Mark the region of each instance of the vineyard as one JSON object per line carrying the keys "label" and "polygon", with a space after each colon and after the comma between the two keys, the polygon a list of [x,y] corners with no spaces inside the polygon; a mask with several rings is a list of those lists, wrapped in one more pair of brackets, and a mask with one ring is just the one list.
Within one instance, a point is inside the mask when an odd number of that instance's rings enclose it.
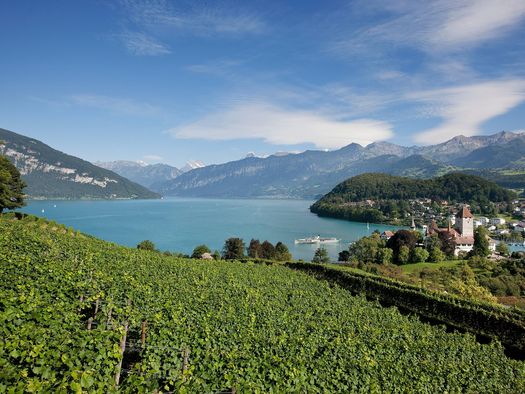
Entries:
{"label": "vineyard", "polygon": [[445,327],[423,323],[418,318],[401,314],[395,307],[387,308],[332,283],[284,266],[222,261],[205,261],[167,257],[158,253],[131,249],[95,239],[53,223],[28,217],[22,220],[0,219],[0,392],[104,393],[109,392],[281,393],[350,392],[451,392],[516,393],[525,392],[525,363],[507,358],[500,343],[479,344],[474,335],[447,331]]}

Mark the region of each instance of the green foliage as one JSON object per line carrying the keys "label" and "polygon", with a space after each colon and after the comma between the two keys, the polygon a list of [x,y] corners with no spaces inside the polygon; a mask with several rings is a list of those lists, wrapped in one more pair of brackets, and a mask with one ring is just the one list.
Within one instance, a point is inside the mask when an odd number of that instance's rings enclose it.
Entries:
{"label": "green foliage", "polygon": [[287,246],[283,243],[279,241],[275,246],[275,259],[278,261],[290,261],[292,260],[292,256]]}
{"label": "green foliage", "polygon": [[[416,246],[417,238],[413,231],[405,230],[399,230],[387,241],[386,246],[392,249],[394,257],[394,262],[400,264],[404,264],[408,263],[411,250]],[[401,250],[403,249],[403,253],[401,256]]]}
{"label": "green foliage", "polygon": [[431,262],[440,262],[444,260],[446,256],[445,255],[441,250],[439,247],[432,247],[429,252],[428,261]]}
{"label": "green foliage", "polygon": [[[416,179],[376,173],[366,173],[351,178],[339,184],[331,191],[311,206],[310,211],[319,215],[363,222],[381,222],[390,221],[410,213],[410,208],[406,200],[421,198],[430,198],[435,201],[444,200],[451,202],[469,202],[474,206],[479,207],[480,213],[489,213],[493,208],[490,202],[509,202],[516,197],[516,193],[503,188],[492,182],[476,176],[459,173],[451,173],[431,179]],[[376,203],[372,206],[364,205],[354,205],[370,199]]]}
{"label": "green foliage", "polygon": [[137,249],[145,250],[150,251],[154,251],[155,249],[155,245],[152,241],[148,240],[143,240],[137,245]]}
{"label": "green foliage", "polygon": [[[383,308],[342,288],[280,265],[271,266],[231,261],[214,263],[164,256],[160,253],[146,253],[104,242],[80,234],[74,236],[52,228],[45,222],[0,220],[0,327],[2,338],[0,349],[0,392],[33,392],[54,393],[77,392],[114,393],[116,366],[121,360],[119,349],[124,323],[128,322],[128,347],[132,346],[134,356],[125,360],[128,373],[122,375],[118,392],[221,392],[235,390],[242,393],[398,391],[420,392],[525,392],[525,363],[506,358],[498,341],[485,345],[478,344],[472,334],[448,333],[443,327],[426,324],[414,317],[401,314],[396,308]],[[511,311],[485,308],[458,300],[450,304],[435,304],[436,298],[424,299],[440,307],[424,309],[449,314],[455,312],[470,319],[474,313],[491,313],[492,322],[501,322],[508,332],[514,323]],[[370,276],[358,288],[370,288],[373,293],[410,304],[416,296],[429,296],[416,288],[407,288],[401,297],[378,279]],[[95,300],[100,302],[91,332],[86,329],[87,318],[93,317]],[[141,321],[147,321],[146,343],[140,346]],[[304,264],[313,267],[325,268],[320,265]]]}
{"label": "green foliage", "polygon": [[429,256],[429,252],[425,249],[420,247],[416,247],[411,251],[410,260],[411,263],[416,263],[425,262],[428,260]]}
{"label": "green foliage", "polygon": [[250,243],[248,247],[247,252],[248,256],[255,259],[261,258],[262,253],[261,244],[259,240],[257,239],[251,239]]}
{"label": "green foliage", "polygon": [[474,233],[474,242],[473,249],[471,253],[475,256],[487,256],[490,254],[489,245],[489,238],[488,231],[482,226],[478,226]]}
{"label": "green foliage", "polygon": [[364,263],[370,262],[376,262],[379,250],[385,246],[385,242],[380,238],[379,234],[375,232],[369,236],[361,238],[350,245],[349,250],[352,261]]}
{"label": "green foliage", "polygon": [[261,244],[261,256],[260,256],[262,259],[273,260],[275,259],[276,253],[275,248],[272,243],[266,240]]}
{"label": "green foliage", "polygon": [[219,260],[221,259],[221,255],[219,251],[217,250],[215,250],[212,255],[214,259],[215,260]]}
{"label": "green foliage", "polygon": [[389,248],[385,247],[380,249],[379,249],[376,256],[376,263],[385,265],[390,264],[393,262],[393,250]]}
{"label": "green foliage", "polygon": [[226,260],[230,260],[241,259],[244,257],[244,242],[241,238],[231,237],[225,241],[222,254],[222,258]]}
{"label": "green foliage", "polygon": [[510,250],[508,246],[505,242],[499,242],[496,246],[496,251],[501,255],[505,256],[509,256],[510,254]]}
{"label": "green foliage", "polygon": [[409,263],[411,251],[409,247],[405,245],[403,245],[399,248],[397,257],[396,262],[401,265]]}
{"label": "green foliage", "polygon": [[315,252],[314,256],[312,260],[313,263],[329,263],[330,259],[328,253],[326,249],[322,247],[319,247]]}
{"label": "green foliage", "polygon": [[23,198],[23,190],[26,186],[24,181],[22,180],[19,172],[13,164],[4,156],[0,155],[0,215],[3,210],[12,210],[21,207],[25,205]]}
{"label": "green foliage", "polygon": [[192,253],[191,258],[196,258],[200,259],[203,254],[206,253],[210,253],[211,255],[211,251],[206,245],[202,244],[204,245],[199,245],[196,247],[194,249]]}
{"label": "green foliage", "polygon": [[338,261],[341,262],[346,262],[350,261],[351,255],[349,251],[348,250],[344,250],[338,253]]}

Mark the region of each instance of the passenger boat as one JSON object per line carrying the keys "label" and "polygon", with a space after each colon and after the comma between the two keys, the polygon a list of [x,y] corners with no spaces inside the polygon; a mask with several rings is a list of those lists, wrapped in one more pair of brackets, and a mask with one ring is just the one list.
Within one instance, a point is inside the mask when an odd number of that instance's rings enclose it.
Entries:
{"label": "passenger boat", "polygon": [[336,238],[332,237],[324,238],[318,235],[314,237],[310,237],[294,240],[295,244],[317,244],[336,243],[340,242],[340,240]]}

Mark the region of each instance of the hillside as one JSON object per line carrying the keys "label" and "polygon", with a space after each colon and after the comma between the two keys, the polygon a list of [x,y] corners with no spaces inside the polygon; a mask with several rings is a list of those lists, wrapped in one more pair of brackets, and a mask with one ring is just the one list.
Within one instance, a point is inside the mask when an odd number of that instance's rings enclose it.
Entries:
{"label": "hillside", "polygon": [[492,209],[494,203],[506,204],[516,197],[515,193],[500,186],[495,183],[476,176],[459,173],[451,173],[431,179],[416,179],[377,173],[368,173],[353,177],[339,184],[330,192],[314,203],[310,208],[311,212],[319,215],[359,221],[382,222],[389,222],[398,216],[405,217],[414,215],[413,208],[410,204],[410,200],[429,199],[436,202],[446,201],[448,206],[457,203],[469,203],[483,214]]}
{"label": "hillside", "polygon": [[[525,144],[525,133],[516,133],[503,132],[492,135],[467,137],[459,136],[439,145],[405,147],[385,142],[377,142],[364,147],[357,144],[352,144],[334,151],[307,151],[298,154],[274,155],[264,158],[251,157],[218,165],[213,165],[187,172],[170,181],[154,185],[155,189],[164,195],[206,197],[239,197],[318,198],[330,191],[335,185],[353,176],[368,172],[378,172],[417,178],[429,178],[464,169],[490,168],[494,170],[510,168],[517,169],[525,169],[525,149],[519,148]],[[494,149],[499,153],[493,154]]]}
{"label": "hillside", "polygon": [[[500,343],[478,344],[474,335],[446,331],[444,327],[423,323],[413,315],[403,315],[395,308],[383,308],[338,286],[283,266],[270,266],[236,262],[211,262],[166,257],[159,253],[126,248],[94,239],[56,224],[34,219],[8,220],[0,219],[0,314],[4,347],[0,347],[1,391],[11,388],[16,392],[115,392],[115,384],[122,392],[153,392],[157,390],[183,392],[343,392],[370,391],[395,392],[400,390],[414,392],[501,392],[516,393],[525,391],[525,368],[523,362],[506,358]],[[486,310],[493,324],[519,325],[520,314],[497,308],[457,302],[449,307],[449,312],[464,305],[469,316]],[[339,273],[341,280],[349,276]]]}
{"label": "hillside", "polygon": [[166,164],[146,164],[141,162],[127,161],[114,161],[110,162],[95,162],[96,165],[114,172],[134,182],[147,188],[151,188],[155,184],[165,182],[174,179],[184,172],[177,168]]}
{"label": "hillside", "polygon": [[0,145],[0,154],[6,155],[17,167],[28,186],[24,191],[31,198],[65,199],[98,198],[104,199],[115,198],[119,199],[140,198],[159,198],[159,195],[111,171],[101,168],[81,159],[60,152],[39,141],[4,129],[0,129],[0,141],[4,141],[6,145]]}

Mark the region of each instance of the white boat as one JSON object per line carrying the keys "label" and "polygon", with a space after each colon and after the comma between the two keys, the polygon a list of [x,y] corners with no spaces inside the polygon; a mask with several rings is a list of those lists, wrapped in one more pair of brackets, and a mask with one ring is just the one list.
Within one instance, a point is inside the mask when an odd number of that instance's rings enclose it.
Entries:
{"label": "white boat", "polygon": [[318,235],[314,237],[310,237],[299,239],[297,239],[293,242],[296,244],[315,244],[336,243],[340,242],[340,240],[336,238],[332,237],[324,238]]}

